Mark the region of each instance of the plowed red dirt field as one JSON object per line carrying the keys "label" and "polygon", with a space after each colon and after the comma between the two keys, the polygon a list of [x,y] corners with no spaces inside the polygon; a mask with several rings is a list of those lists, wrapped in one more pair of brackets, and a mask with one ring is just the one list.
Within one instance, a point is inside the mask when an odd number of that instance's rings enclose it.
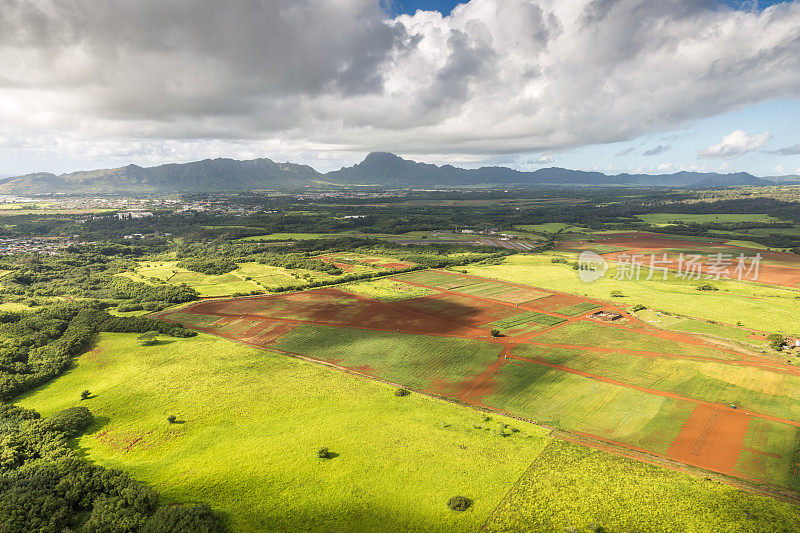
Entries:
{"label": "plowed red dirt field", "polygon": [[[613,303],[445,271],[434,270],[394,275],[392,280],[437,291],[434,295],[386,303],[332,288],[269,296],[204,301],[159,315],[162,319],[249,344],[338,366],[364,375],[553,426],[604,442],[714,471],[789,487],[797,486],[796,446],[800,416],[800,369],[742,346],[723,345],[709,339],[655,329]],[[617,312],[621,318],[606,322],[592,316],[599,310]],[[495,339],[489,332],[496,327],[508,333]],[[528,301],[508,301],[508,294],[523,295]]]}

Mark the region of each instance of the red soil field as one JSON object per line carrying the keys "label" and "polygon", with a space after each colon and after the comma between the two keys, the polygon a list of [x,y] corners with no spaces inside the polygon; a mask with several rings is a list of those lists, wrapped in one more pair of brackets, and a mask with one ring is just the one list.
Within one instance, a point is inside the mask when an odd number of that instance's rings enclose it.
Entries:
{"label": "red soil field", "polygon": [[744,439],[751,417],[739,410],[700,404],[694,410],[667,452],[667,456],[683,463],[731,475],[742,451]]}

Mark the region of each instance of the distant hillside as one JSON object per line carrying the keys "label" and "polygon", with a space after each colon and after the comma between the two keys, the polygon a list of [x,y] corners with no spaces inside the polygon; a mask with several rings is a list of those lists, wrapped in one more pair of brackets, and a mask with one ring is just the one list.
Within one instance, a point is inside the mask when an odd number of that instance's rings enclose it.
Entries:
{"label": "distant hillside", "polygon": [[182,164],[169,164],[146,168],[133,165],[112,169],[77,172],[66,174],[37,173],[0,180],[0,194],[95,193],[146,193],[224,191],[263,189],[293,189],[325,185],[370,185],[384,187],[413,187],[514,185],[523,186],[546,185],[605,185],[694,187],[749,186],[769,185],[775,183],[744,173],[731,174],[682,172],[664,175],[630,174],[607,175],[599,172],[571,170],[555,167],[526,172],[504,167],[484,167],[477,169],[465,169],[448,165],[440,166],[407,160],[387,152],[372,152],[359,164],[323,174],[309,166],[290,163],[276,163],[268,159],[241,161],[229,159],[206,160]]}
{"label": "distant hillside", "polygon": [[114,169],[75,172],[58,176],[50,173],[37,173],[0,180],[0,194],[79,193],[136,193],[159,192],[187,192],[288,188],[305,187],[322,178],[321,174],[309,166],[290,163],[276,163],[268,159],[259,159],[243,161],[222,158],[181,164],[168,164],[147,168],[131,165]]}
{"label": "distant hillside", "polygon": [[325,174],[326,180],[334,183],[368,185],[427,187],[431,186],[484,185],[548,185],[571,184],[644,186],[707,187],[757,185],[769,185],[769,182],[746,173],[729,174],[682,172],[666,175],[630,174],[607,175],[602,173],[563,169],[556,167],[540,169],[532,172],[524,172],[504,167],[484,167],[477,169],[463,169],[448,165],[440,166],[407,160],[390,153],[372,152],[359,164]]}

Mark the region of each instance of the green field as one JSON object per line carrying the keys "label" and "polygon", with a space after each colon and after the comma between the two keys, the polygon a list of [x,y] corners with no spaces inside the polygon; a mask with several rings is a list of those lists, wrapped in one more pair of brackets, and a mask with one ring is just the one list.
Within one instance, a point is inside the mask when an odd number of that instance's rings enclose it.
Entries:
{"label": "green field", "polygon": [[712,336],[747,344],[756,345],[763,345],[763,342],[750,338],[748,331],[738,327],[719,324],[701,320],[691,319],[679,316],[667,315],[651,310],[641,310],[634,313],[641,319],[656,326],[661,328],[696,334]]}
{"label": "green field", "polygon": [[601,305],[590,302],[585,302],[557,309],[556,311],[557,313],[569,316],[574,316],[581,315],[587,313],[592,310],[597,309],[601,307]]}
{"label": "green field", "polygon": [[421,284],[442,289],[452,289],[459,288],[459,292],[463,292],[464,287],[480,283],[482,281],[462,276],[454,275],[432,270],[427,270],[423,271],[411,272],[395,276],[398,280]]}
{"label": "green field", "polygon": [[500,355],[501,346],[484,341],[362,330],[324,326],[300,325],[274,343],[276,349],[329,361],[351,368],[363,368],[371,374],[386,380],[420,390],[436,387],[437,392],[454,394],[459,384],[473,378]]}
{"label": "green field", "polygon": [[531,341],[539,343],[608,348],[689,356],[698,356],[728,360],[741,358],[736,355],[721,351],[713,347],[693,345],[662,338],[656,336],[584,320],[571,323],[537,336]]}
{"label": "green field", "polygon": [[[800,398],[796,398],[796,391],[800,390],[800,376],[774,372],[770,370],[705,361],[689,360],[664,357],[650,358],[615,352],[611,353],[530,345],[519,345],[512,351],[516,355],[540,359],[548,362],[644,388],[673,392],[681,396],[721,404],[734,404],[743,409],[793,420],[800,420]],[[791,455],[794,450],[783,450],[779,453]]]}
{"label": "green field", "polygon": [[[798,489],[797,475],[791,475],[793,470],[797,472],[797,463],[800,458],[800,430],[796,427],[764,419],[753,419],[750,423],[745,438],[743,451],[736,465],[736,473],[748,477],[766,476],[777,484]],[[764,450],[768,453],[758,453]]]}
{"label": "green field", "polygon": [[591,531],[593,526],[601,526],[610,532],[662,532],[666,533],[711,532],[788,532],[800,530],[800,508],[762,496],[742,492],[722,483],[688,475],[562,441],[555,441],[548,446],[492,515],[484,530],[491,533]]}
{"label": "green field", "polygon": [[535,364],[516,361],[498,368],[496,375],[497,391],[483,400],[486,405],[524,416],[536,422],[573,431],[580,431],[660,452],[665,452],[696,405],[690,402],[650,394],[626,387],[607,383]]}
{"label": "green field", "polygon": [[280,232],[269,234],[245,237],[240,239],[242,241],[279,241],[302,240],[306,240],[326,238],[331,238],[351,236],[353,235],[349,233],[285,233]]}
{"label": "green field", "polygon": [[729,223],[752,222],[761,222],[765,223],[780,222],[780,220],[766,214],[691,214],[669,213],[651,213],[647,214],[637,215],[637,218],[651,225],[669,225],[676,221],[683,223],[695,223],[699,224],[710,223]]}
{"label": "green field", "polygon": [[526,324],[538,324],[545,327],[552,327],[565,321],[565,319],[533,311],[530,311],[513,315],[509,317],[495,321],[484,327],[494,326],[505,329],[511,329]]}
{"label": "green field", "polygon": [[355,294],[382,301],[399,301],[437,294],[437,291],[388,279],[379,279],[377,280],[364,281],[345,284],[338,287],[340,289]]}
{"label": "green field", "polygon": [[566,264],[552,264],[551,257],[560,256],[574,260],[574,255],[566,253],[551,254],[510,256],[500,265],[472,265],[464,267],[470,274],[548,289],[568,292],[593,298],[609,300],[611,291],[620,290],[624,298],[615,298],[617,304],[639,304],[677,314],[732,324],[742,322],[743,326],[769,332],[780,331],[788,334],[797,330],[797,308],[800,291],[782,287],[759,285],[729,280],[713,281],[720,291],[696,291],[696,282],[681,280],[671,275],[667,281],[662,281],[659,275],[648,281],[644,276],[639,280],[614,280],[616,270],[612,264],[604,278],[590,283],[581,282],[576,271]]}
{"label": "green field", "polygon": [[[482,413],[419,395],[396,398],[392,387],[208,336],[171,341],[168,345],[140,347],[132,334],[102,334],[95,349],[81,356],[73,370],[18,402],[46,415],[80,403],[92,409],[98,421],[89,433],[76,442],[89,459],[108,467],[121,468],[155,487],[166,501],[203,501],[224,512],[234,531],[464,531],[477,529],[549,440],[540,428],[498,416],[487,422]],[[476,502],[468,512],[454,513],[444,505],[449,497],[460,493]],[[340,456],[327,460],[317,459],[316,450],[325,445]],[[93,398],[81,403],[78,394],[89,387]],[[502,423],[521,430],[502,437]],[[173,413],[181,423],[170,425],[165,419]]]}

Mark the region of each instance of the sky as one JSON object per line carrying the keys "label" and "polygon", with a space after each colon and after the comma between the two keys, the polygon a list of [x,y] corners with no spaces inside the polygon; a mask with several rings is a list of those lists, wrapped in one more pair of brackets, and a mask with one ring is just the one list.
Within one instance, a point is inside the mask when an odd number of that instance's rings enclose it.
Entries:
{"label": "sky", "polygon": [[682,170],[752,173],[761,176],[800,174],[800,0],[471,0],[467,2],[406,0],[177,0],[171,3],[157,0],[3,0],[0,9],[0,176],[40,171],[61,172],[136,164],[143,166],[218,157],[261,158],[310,164],[322,172],[357,163],[370,151],[390,151],[418,161],[472,167],[501,164],[525,170],[552,166],[608,172],[667,173]]}

